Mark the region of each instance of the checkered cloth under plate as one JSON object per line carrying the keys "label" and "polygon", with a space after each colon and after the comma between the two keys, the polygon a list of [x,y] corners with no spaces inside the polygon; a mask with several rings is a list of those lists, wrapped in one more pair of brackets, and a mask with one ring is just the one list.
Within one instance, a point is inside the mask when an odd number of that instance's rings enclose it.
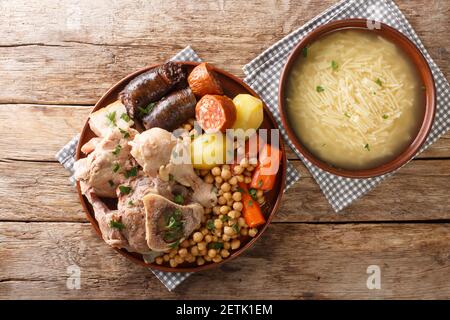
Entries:
{"label": "checkered cloth under plate", "polygon": [[449,84],[422,44],[417,35],[405,17],[393,1],[389,0],[344,0],[331,7],[301,27],[282,39],[266,50],[243,68],[245,75],[245,82],[259,94],[271,110],[279,124],[284,138],[297,155],[305,164],[319,185],[328,200],[336,212],[341,210],[365,194],[393,173],[373,178],[363,179],[353,179],[336,176],[323,171],[304,158],[288,138],[281,124],[280,117],[277,107],[278,86],[280,75],[289,54],[296,44],[308,33],[319,26],[334,20],[339,20],[347,18],[363,18],[382,22],[399,30],[415,43],[421,51],[429,64],[435,80],[437,95],[437,110],[432,129],[425,143],[419,153],[426,149],[450,128],[450,89]]}
{"label": "checkered cloth under plate", "polygon": [[[76,149],[78,142],[79,136],[77,135],[58,152],[55,157],[66,169],[72,173],[70,180],[72,184],[75,184],[75,179],[73,176],[74,171],[73,166],[75,159]],[[170,291],[175,288],[190,275],[190,273],[168,272],[163,272],[156,270],[151,270],[156,276]],[[195,61],[200,62],[201,60],[189,45],[171,59],[175,61]],[[289,162],[287,168],[286,190],[299,179],[300,175],[292,165]]]}

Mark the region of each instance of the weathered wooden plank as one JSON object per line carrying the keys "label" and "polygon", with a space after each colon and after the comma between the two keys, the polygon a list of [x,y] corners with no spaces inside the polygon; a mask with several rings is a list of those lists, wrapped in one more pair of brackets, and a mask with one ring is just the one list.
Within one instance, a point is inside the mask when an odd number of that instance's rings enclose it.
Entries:
{"label": "weathered wooden plank", "polygon": [[[188,44],[192,45],[204,59],[242,77],[241,67],[269,46],[337,1],[332,0],[243,2],[238,0],[216,1],[186,1],[174,3],[166,1],[117,2],[112,4],[108,1],[80,1],[75,3],[66,0],[61,2],[12,2],[2,1],[0,5],[0,19],[5,22],[3,36],[0,40],[0,103],[24,103],[93,104],[107,88],[126,74],[148,64],[163,61]],[[448,35],[450,4],[444,0],[433,0],[425,12],[421,1],[399,1],[400,8],[404,9],[430,53],[447,76],[450,71],[448,63],[450,41]]]}
{"label": "weathered wooden plank", "polygon": [[[302,173],[302,179],[284,195],[282,205],[275,218],[275,222],[323,222],[346,221],[396,221],[450,219],[450,199],[448,189],[450,182],[449,160],[417,160],[409,164],[393,177],[384,182],[374,190],[338,214],[333,211],[314,180],[300,162],[295,162],[296,167]],[[69,175],[63,167],[57,163],[13,161],[7,160],[0,163],[0,200],[2,204],[0,212],[0,220],[15,221],[86,221],[74,188],[69,185],[68,179]]]}
{"label": "weathered wooden plank", "polygon": [[[392,298],[448,299],[450,295],[450,283],[447,275],[450,270],[450,224],[390,224],[332,225],[280,224],[271,226],[257,244],[250,251],[219,269],[196,274],[187,280],[174,292],[168,292],[148,270],[133,264],[112,250],[97,237],[88,224],[70,223],[11,223],[1,222],[0,227],[0,256],[0,299],[19,298],[82,299],[153,299],[158,298],[181,299],[237,299],[242,293],[244,283],[252,299],[333,299],[369,299]],[[381,270],[381,290],[368,290],[366,286],[368,275],[366,271],[369,265],[378,265]],[[66,286],[68,276],[67,267],[77,265],[81,270],[81,290],[69,290]],[[205,283],[209,289],[205,291]]]}
{"label": "weathered wooden plank", "polygon": [[[75,135],[80,133],[90,111],[92,107],[84,106],[67,106],[16,104],[0,104],[0,122],[4,124],[0,128],[0,151],[1,149],[0,159],[11,159],[41,161],[53,161],[57,151]],[[427,150],[418,157],[420,158],[450,158],[450,133],[447,133]],[[289,159],[297,159],[296,155],[287,147],[287,155]]]}

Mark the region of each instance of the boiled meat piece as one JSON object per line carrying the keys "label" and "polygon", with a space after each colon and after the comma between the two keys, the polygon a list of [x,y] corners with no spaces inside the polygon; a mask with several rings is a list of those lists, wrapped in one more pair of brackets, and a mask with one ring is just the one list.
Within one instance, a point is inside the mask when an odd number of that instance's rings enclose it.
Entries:
{"label": "boiled meat piece", "polygon": [[110,132],[116,128],[123,130],[127,130],[132,127],[134,123],[128,116],[125,106],[119,101],[115,101],[107,106],[98,110],[94,112],[89,115],[89,125],[92,131],[99,137],[103,137],[107,136]]}
{"label": "boiled meat piece", "polygon": [[169,250],[188,237],[192,232],[200,227],[202,217],[204,213],[203,207],[197,203],[192,203],[188,205],[179,205],[159,195],[148,193],[143,199],[146,216],[146,235],[147,245],[154,251],[164,252]]}
{"label": "boiled meat piece", "polygon": [[213,207],[217,202],[217,196],[213,189],[213,185],[205,182],[196,174],[191,163],[190,146],[190,138],[187,137],[182,140],[180,140],[174,148],[169,163],[165,166],[160,168],[159,172],[162,179],[169,177],[173,177],[174,180],[183,185],[192,188],[193,191],[192,200],[199,203],[205,207]]}
{"label": "boiled meat piece", "polygon": [[165,164],[169,163],[173,147],[176,145],[177,139],[169,132],[163,129],[155,127],[136,135],[133,140],[128,143],[132,147],[131,154],[141,166],[146,174],[152,176],[156,176],[160,167]]}
{"label": "boiled meat piece", "polygon": [[128,131],[122,131],[117,128],[107,134],[101,141],[97,143],[94,150],[85,158],[76,161],[74,165],[75,171],[75,178],[80,181],[84,181],[88,186],[92,187],[96,195],[102,197],[116,197],[116,188],[125,178],[124,174],[134,167],[133,161],[130,157],[130,152],[131,148],[128,144],[128,140],[134,138],[138,131],[129,128]]}

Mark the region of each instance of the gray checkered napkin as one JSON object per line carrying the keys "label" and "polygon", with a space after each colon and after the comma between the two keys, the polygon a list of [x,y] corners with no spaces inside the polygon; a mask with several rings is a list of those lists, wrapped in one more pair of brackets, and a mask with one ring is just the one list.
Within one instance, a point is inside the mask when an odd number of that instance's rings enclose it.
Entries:
{"label": "gray checkered napkin", "polygon": [[[75,184],[75,180],[73,176],[74,171],[73,166],[75,159],[76,148],[78,143],[79,136],[77,135],[58,152],[55,157],[66,169],[72,173],[70,180],[72,184]],[[170,291],[174,289],[192,273],[164,272],[150,269],[155,275]],[[185,61],[195,61],[200,62],[201,60],[191,47],[187,46],[170,60]],[[299,179],[300,175],[290,163],[288,163],[287,170],[286,190]]]}
{"label": "gray checkered napkin", "polygon": [[301,27],[282,39],[266,50],[242,69],[246,75],[244,81],[260,95],[271,110],[279,124],[283,136],[289,145],[304,163],[318,183],[322,191],[336,212],[341,210],[365,194],[386,178],[392,175],[393,173],[373,178],[363,179],[353,179],[336,176],[323,171],[304,158],[288,138],[281,124],[280,117],[277,107],[278,85],[281,72],[288,56],[293,48],[307,33],[321,25],[331,21],[347,18],[362,18],[380,21],[393,27],[400,31],[416,44],[428,62],[434,77],[437,93],[437,110],[432,129],[425,143],[419,153],[426,149],[450,128],[450,89],[449,84],[422,44],[417,35],[405,17],[393,1],[389,0],[344,0],[334,5]]}

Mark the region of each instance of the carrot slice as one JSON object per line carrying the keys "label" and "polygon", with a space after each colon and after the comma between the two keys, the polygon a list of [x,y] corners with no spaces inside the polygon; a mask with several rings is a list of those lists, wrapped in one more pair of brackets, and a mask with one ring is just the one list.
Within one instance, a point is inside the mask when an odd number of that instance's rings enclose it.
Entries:
{"label": "carrot slice", "polygon": [[260,153],[259,160],[259,165],[256,169],[253,175],[250,187],[266,191],[271,190],[274,186],[276,180],[276,176],[279,169],[281,157],[281,152],[279,149],[272,146],[266,143],[263,147]]}
{"label": "carrot slice", "polygon": [[239,186],[241,190],[243,207],[243,216],[245,220],[247,225],[251,228],[259,226],[265,223],[266,221],[262,213],[259,204],[251,196],[248,191],[247,185],[240,181]]}

